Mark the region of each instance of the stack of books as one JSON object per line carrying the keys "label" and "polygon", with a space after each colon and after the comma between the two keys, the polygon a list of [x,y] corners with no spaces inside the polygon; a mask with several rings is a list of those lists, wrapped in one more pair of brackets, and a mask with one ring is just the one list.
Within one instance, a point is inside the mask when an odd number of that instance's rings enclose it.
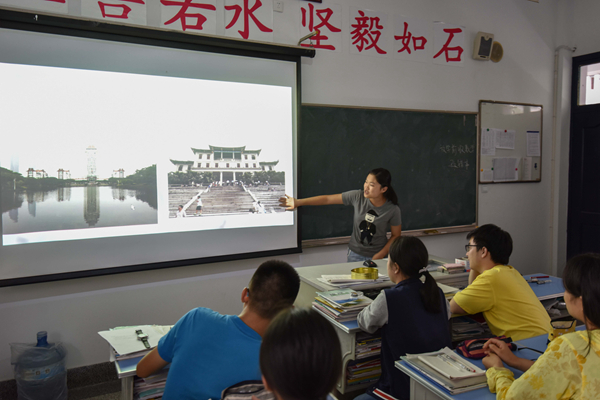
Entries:
{"label": "stack of books", "polygon": [[[485,371],[471,363],[446,347],[446,348],[436,352],[408,355],[400,357],[407,367],[419,372],[435,384],[452,395],[482,388],[487,386],[487,380]],[[401,361],[396,361],[397,366]]]}
{"label": "stack of books", "polygon": [[455,263],[458,264],[464,265],[466,271],[470,271],[470,264],[468,258],[469,257],[463,257],[459,258],[455,258]]}
{"label": "stack of books", "polygon": [[134,381],[133,396],[134,400],[158,400],[162,398],[164,391],[169,369],[163,369],[157,373],[145,378],[136,377]]}
{"label": "stack of books", "polygon": [[381,333],[379,330],[372,334],[365,332],[356,332],[355,356],[355,360],[348,364],[346,376],[348,386],[365,384],[374,382],[378,380],[381,374],[381,362],[380,358],[381,348]]}
{"label": "stack of books", "polygon": [[370,358],[352,361],[348,363],[346,376],[347,382],[347,386],[352,386],[375,383],[381,375],[381,361],[378,356]]}
{"label": "stack of books", "polygon": [[361,331],[356,333],[356,338],[355,355],[356,359],[363,359],[368,358],[374,356],[379,356],[381,352],[381,335],[380,331],[375,332],[374,334],[370,334],[366,332]]}
{"label": "stack of books", "polygon": [[356,320],[358,313],[367,306],[372,303],[372,300],[361,293],[348,288],[322,292],[317,292],[317,296],[312,304],[316,310],[326,317],[338,322],[346,322]]}
{"label": "stack of books", "polygon": [[447,263],[443,265],[438,267],[438,272],[450,274],[455,274],[465,272],[465,265],[456,263]]}

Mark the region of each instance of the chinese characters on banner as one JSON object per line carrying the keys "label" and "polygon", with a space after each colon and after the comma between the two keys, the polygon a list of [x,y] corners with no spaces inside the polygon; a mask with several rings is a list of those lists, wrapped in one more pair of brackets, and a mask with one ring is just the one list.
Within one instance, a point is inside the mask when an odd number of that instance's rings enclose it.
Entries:
{"label": "chinese characters on banner", "polygon": [[225,35],[231,37],[273,42],[273,21],[272,0],[225,0]]}
{"label": "chinese characters on banner", "polygon": [[436,22],[434,25],[434,63],[438,64],[453,65],[462,65],[464,57],[464,28],[460,26],[440,22]]}
{"label": "chinese characters on banner", "polygon": [[378,13],[374,11],[352,8],[350,15],[350,39],[351,41],[350,52],[354,54],[387,55],[390,49],[388,42],[388,32],[390,30],[387,26],[387,16],[382,13]]}
{"label": "chinese characters on banner", "polygon": [[432,54],[431,50],[432,46],[431,39],[431,23],[414,18],[399,15],[395,15],[393,53],[395,57],[405,60],[421,62],[429,62],[432,58]]}
{"label": "chinese characters on banner", "polygon": [[49,12],[59,14],[67,14],[68,10],[68,0],[0,0],[0,5],[4,6],[10,6],[16,8],[30,9],[35,10]]}
{"label": "chinese characters on banner", "polygon": [[[422,62],[432,62],[447,65],[463,66],[465,44],[464,39],[464,27],[456,25],[438,22],[434,23],[396,14],[391,18],[382,12],[352,7],[349,14],[349,32],[342,32],[342,28],[333,30],[336,24],[327,24],[332,20],[337,22],[342,19],[338,15],[341,11],[341,6],[331,7],[323,5],[315,5],[311,4],[301,6],[300,21],[302,36],[309,32],[311,26],[320,32],[314,37],[320,39],[312,44],[315,49],[334,51],[340,51],[340,45],[327,45],[324,39],[328,39],[331,33],[347,35],[350,42],[350,53],[392,57],[404,60]],[[315,24],[315,18],[320,18],[320,27]]]}
{"label": "chinese characters on banner", "polygon": [[96,0],[81,0],[81,10],[82,16],[90,18],[103,20],[112,22],[125,23],[139,25],[146,25],[146,2],[149,0],[106,0],[102,1]]}
{"label": "chinese characters on banner", "polygon": [[319,33],[300,45],[317,49],[323,49],[337,52],[341,52],[342,40],[342,8],[339,4],[334,4],[327,6],[323,6],[319,4],[307,3],[300,6],[300,16],[301,20],[300,33],[300,38],[316,30]]}
{"label": "chinese characters on banner", "polygon": [[[292,18],[298,18],[299,38],[316,31],[316,35],[300,45],[323,51],[339,52],[348,51],[353,54],[389,57],[409,61],[432,62],[437,64],[463,66],[465,56],[465,28],[454,24],[426,21],[395,13],[389,15],[381,11],[350,7],[347,22],[342,20],[343,6],[336,3],[327,4],[308,2],[296,2],[298,13]],[[69,1],[81,1],[81,16],[110,22],[147,25],[147,7],[160,13],[160,27],[190,33],[219,35],[250,40],[274,42],[273,0],[153,0],[0,0],[1,5],[67,14]]]}
{"label": "chinese characters on banner", "polygon": [[216,0],[160,0],[161,27],[165,28],[194,33],[216,34]]}

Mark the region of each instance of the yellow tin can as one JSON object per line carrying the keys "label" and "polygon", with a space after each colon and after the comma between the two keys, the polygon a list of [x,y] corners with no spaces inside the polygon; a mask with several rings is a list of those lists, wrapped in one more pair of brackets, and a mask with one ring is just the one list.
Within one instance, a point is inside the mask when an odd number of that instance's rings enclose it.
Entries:
{"label": "yellow tin can", "polygon": [[378,277],[378,270],[377,268],[365,267],[361,267],[359,268],[355,268],[351,270],[351,278],[354,279],[377,279]]}

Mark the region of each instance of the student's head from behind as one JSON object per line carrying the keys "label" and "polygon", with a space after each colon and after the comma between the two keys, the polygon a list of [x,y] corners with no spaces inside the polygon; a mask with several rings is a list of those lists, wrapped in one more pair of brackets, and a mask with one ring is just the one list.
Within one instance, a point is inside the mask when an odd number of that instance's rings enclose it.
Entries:
{"label": "student's head from behind", "polygon": [[260,265],[252,277],[248,287],[249,307],[262,318],[271,319],[282,310],[292,306],[298,293],[300,285],[300,280],[298,275],[294,268],[284,261],[276,260],[269,260]]}
{"label": "student's head from behind", "polygon": [[314,310],[297,308],[284,310],[274,318],[263,337],[260,353],[260,366],[266,386],[281,400],[322,400],[333,390],[342,371],[342,359],[340,343],[334,327]]}
{"label": "student's head from behind", "polygon": [[600,328],[600,254],[589,253],[576,256],[570,259],[567,263],[563,273],[563,284],[565,288],[565,301],[569,312],[572,316],[581,321],[596,328]]}
{"label": "student's head from behind", "polygon": [[467,253],[471,266],[478,272],[482,272],[477,269],[480,258],[489,255],[490,260],[496,265],[508,265],[510,256],[512,254],[513,244],[510,234],[497,226],[492,224],[485,224],[473,230],[467,234],[467,240],[469,240],[469,245]]}
{"label": "student's head from behind", "polygon": [[397,268],[406,278],[417,277],[419,276],[419,271],[428,266],[428,252],[422,241],[416,237],[410,236],[402,236],[395,239],[391,244],[389,249],[388,266],[391,262],[393,270]]}
{"label": "student's head from behind", "polygon": [[[373,190],[375,194],[381,193],[385,198],[387,200],[396,205],[398,205],[398,199],[396,194],[392,186],[392,178],[390,173],[387,169],[381,168],[377,168],[370,171],[367,177],[365,184],[365,191],[367,192]],[[377,197],[375,196],[368,196],[371,197]]]}
{"label": "student's head from behind", "polygon": [[388,274],[393,282],[396,283],[405,279],[425,277],[425,280],[420,290],[421,298],[425,308],[428,312],[437,313],[441,311],[440,298],[440,294],[435,280],[426,269],[428,265],[429,258],[427,249],[421,240],[416,237],[410,236],[402,236],[395,239],[391,244],[389,249],[388,264]]}

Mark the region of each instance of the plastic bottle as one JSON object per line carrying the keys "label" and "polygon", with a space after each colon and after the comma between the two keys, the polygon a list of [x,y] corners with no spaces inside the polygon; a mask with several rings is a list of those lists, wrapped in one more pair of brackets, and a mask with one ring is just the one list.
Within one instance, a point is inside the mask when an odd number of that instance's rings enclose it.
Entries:
{"label": "plastic bottle", "polygon": [[15,367],[15,375],[19,400],[67,400],[67,374],[65,366],[65,357],[66,353],[63,346],[59,344],[48,343],[46,331],[37,332],[37,344],[34,348],[30,344],[28,348],[21,345],[22,354],[18,357]]}

